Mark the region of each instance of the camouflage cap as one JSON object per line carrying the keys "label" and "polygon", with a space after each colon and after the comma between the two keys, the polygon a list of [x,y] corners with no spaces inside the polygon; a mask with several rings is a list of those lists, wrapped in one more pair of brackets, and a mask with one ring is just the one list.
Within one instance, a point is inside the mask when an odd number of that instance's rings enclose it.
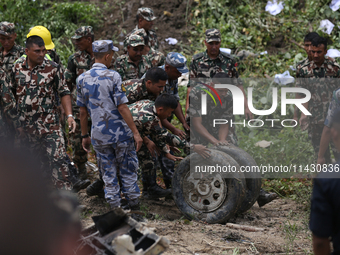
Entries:
{"label": "camouflage cap", "polygon": [[112,41],[110,40],[97,40],[92,43],[92,48],[93,52],[107,52],[111,50],[114,51],[118,51],[118,48],[114,46]]}
{"label": "camouflage cap", "polygon": [[186,65],[187,60],[186,59],[182,54],[175,52],[170,52],[169,54],[168,52],[166,59],[166,63],[172,66],[177,68],[177,70],[183,74],[189,72],[189,71]]}
{"label": "camouflage cap", "polygon": [[75,35],[70,38],[74,39],[78,39],[81,38],[85,36],[93,36],[94,34],[92,26],[83,26],[79,28],[75,31]]}
{"label": "camouflage cap", "polygon": [[208,43],[214,41],[220,42],[221,40],[221,35],[219,30],[217,29],[207,29],[205,33],[206,37],[206,42]]}
{"label": "camouflage cap", "polygon": [[147,35],[147,34],[144,28],[140,28],[142,29],[138,29],[134,31],[134,32],[130,34],[130,36],[133,35],[138,35],[142,37],[146,37]]}
{"label": "camouflage cap", "polygon": [[152,21],[156,19],[156,16],[155,18],[154,13],[152,9],[151,8],[143,7],[138,9],[137,14],[138,15],[142,16],[145,20],[150,21]]}
{"label": "camouflage cap", "polygon": [[144,38],[142,36],[135,34],[131,35],[130,35],[128,39],[127,44],[128,45],[132,47],[134,47],[142,45],[144,46],[145,45],[144,40]]}
{"label": "camouflage cap", "polygon": [[11,35],[11,34],[15,33],[15,25],[12,23],[10,23],[5,21],[0,23],[0,34],[7,36]]}

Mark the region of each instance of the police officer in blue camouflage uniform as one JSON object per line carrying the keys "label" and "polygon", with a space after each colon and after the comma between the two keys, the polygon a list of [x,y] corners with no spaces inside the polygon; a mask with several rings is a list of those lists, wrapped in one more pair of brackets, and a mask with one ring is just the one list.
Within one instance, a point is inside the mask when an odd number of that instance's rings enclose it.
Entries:
{"label": "police officer in blue camouflage uniform", "polygon": [[[101,164],[100,169],[105,185],[105,197],[112,208],[120,207],[121,200],[120,193],[120,187],[118,181],[117,174],[119,174],[122,185],[122,191],[127,200],[131,210],[139,210],[139,200],[140,192],[137,182],[138,159],[136,154],[135,143],[138,151],[143,142],[134,123],[130,112],[126,104],[128,101],[125,94],[125,90],[122,86],[120,75],[115,71],[107,69],[110,65],[114,51],[118,50],[110,40],[101,40],[93,42],[92,47],[95,59],[95,63],[90,70],[79,76],[77,80],[77,104],[80,108],[81,131],[82,135],[82,143],[85,150],[89,150],[91,142],[100,160]],[[89,137],[87,124],[88,120],[87,115],[89,113],[92,120],[91,137]]]}

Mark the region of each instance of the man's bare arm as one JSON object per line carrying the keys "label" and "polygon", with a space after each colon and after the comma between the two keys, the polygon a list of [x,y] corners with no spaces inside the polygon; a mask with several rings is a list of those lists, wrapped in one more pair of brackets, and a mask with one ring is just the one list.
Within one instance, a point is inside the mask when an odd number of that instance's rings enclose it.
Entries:
{"label": "man's bare arm", "polygon": [[322,238],[318,237],[313,234],[313,247],[314,255],[327,255],[331,254],[330,247],[330,242],[328,238]]}

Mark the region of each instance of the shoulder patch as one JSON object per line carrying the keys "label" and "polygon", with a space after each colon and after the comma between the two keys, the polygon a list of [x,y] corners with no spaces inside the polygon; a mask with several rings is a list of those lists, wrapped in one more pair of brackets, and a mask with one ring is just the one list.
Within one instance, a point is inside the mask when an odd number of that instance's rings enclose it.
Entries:
{"label": "shoulder patch", "polygon": [[234,60],[234,57],[227,53],[220,51],[220,54],[223,56],[231,59]]}
{"label": "shoulder patch", "polygon": [[203,57],[203,52],[196,54],[193,56],[193,60],[196,60],[202,57]]}

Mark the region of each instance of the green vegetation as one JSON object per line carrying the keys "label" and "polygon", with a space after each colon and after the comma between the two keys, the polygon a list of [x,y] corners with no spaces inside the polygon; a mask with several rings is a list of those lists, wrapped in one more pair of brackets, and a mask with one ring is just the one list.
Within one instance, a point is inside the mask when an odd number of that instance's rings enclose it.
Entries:
{"label": "green vegetation", "polygon": [[15,24],[18,36],[17,40],[19,44],[24,45],[25,39],[28,32],[31,27],[39,25],[47,27],[51,33],[54,42],[56,46],[57,51],[61,58],[63,65],[67,65],[67,60],[70,55],[74,53],[74,48],[70,38],[78,27],[84,25],[90,25],[96,28],[100,26],[102,22],[102,15],[100,10],[96,5],[80,2],[58,2],[46,0],[2,0],[0,7],[0,21],[9,21]]}
{"label": "green vegetation", "polygon": [[[241,78],[247,78],[244,82],[245,88],[252,86],[256,92],[254,96],[254,108],[259,109],[269,109],[272,103],[272,87],[279,87],[278,92],[280,96],[280,86],[269,82],[262,82],[253,78],[264,78],[266,74],[271,77],[286,70],[290,70],[288,66],[294,65],[305,56],[304,50],[296,44],[302,43],[305,34],[311,30],[316,31],[328,38],[331,43],[330,48],[340,48],[339,11],[333,12],[329,7],[330,0],[315,1],[285,0],[284,10],[274,17],[265,11],[266,1],[250,0],[189,0],[187,6],[185,16],[188,29],[185,34],[189,36],[190,45],[179,44],[183,53],[190,61],[193,54],[204,50],[204,31],[209,28],[219,28],[222,35],[222,47],[232,48],[233,54],[245,49],[258,55],[240,61],[239,68]],[[30,26],[41,25],[46,26],[51,32],[57,51],[65,67],[68,57],[75,51],[70,37],[77,28],[82,25],[91,25],[99,29],[104,19],[102,10],[97,5],[84,2],[75,2],[40,0],[2,0],[0,7],[0,20],[14,22],[17,28],[18,41],[22,46]],[[258,164],[286,165],[291,164],[304,165],[313,162],[313,151],[306,132],[297,128],[284,128],[280,126],[274,128],[264,127],[249,128],[238,125],[237,132],[240,147],[244,149],[254,157]],[[265,181],[265,187],[276,191],[283,196],[289,196],[299,200],[299,195],[294,190],[301,190],[300,186],[308,185],[308,189],[301,194],[307,194],[310,190],[310,181],[305,182],[288,179]],[[320,22],[324,19],[329,19],[335,26],[331,35],[326,34],[318,29]],[[267,148],[256,147],[255,144],[261,140],[272,141],[271,147]],[[185,106],[185,98],[186,88],[180,87],[181,104]],[[117,8],[121,9],[121,17],[116,17],[116,25],[123,17],[123,0]],[[280,118],[280,103],[277,110],[270,118]],[[285,119],[293,118],[293,110],[291,106]],[[180,123],[175,119],[174,124],[181,128]],[[269,54],[259,55],[267,49]]]}

